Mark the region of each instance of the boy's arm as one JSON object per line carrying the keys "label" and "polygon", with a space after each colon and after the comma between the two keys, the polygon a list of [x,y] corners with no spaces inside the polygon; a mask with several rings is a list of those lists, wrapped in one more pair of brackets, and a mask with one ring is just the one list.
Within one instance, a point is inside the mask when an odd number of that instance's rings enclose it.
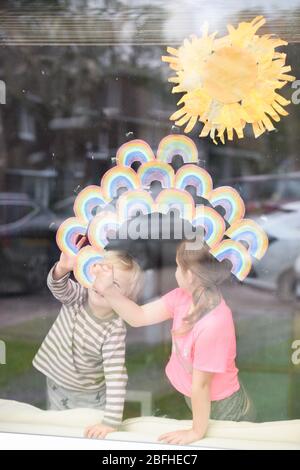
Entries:
{"label": "boy's arm", "polygon": [[[70,279],[70,272],[73,270],[75,257],[67,255],[62,251],[58,262],[53,266],[48,275],[47,279],[47,283],[48,287],[54,296],[59,301],[64,304],[69,305],[79,300],[83,295],[85,290],[79,283],[75,282]],[[86,241],[86,237],[82,237],[81,239],[77,240],[76,247],[80,250]]]}
{"label": "boy's arm", "polygon": [[59,262],[53,266],[48,275],[47,280],[47,284],[54,297],[62,303],[68,305],[69,305],[79,300],[83,296],[84,292],[84,288],[78,283],[70,279],[70,271],[67,271],[60,268]]}
{"label": "boy's arm", "polygon": [[102,348],[103,363],[106,386],[106,405],[102,424],[116,429],[120,424],[122,420],[127,383],[128,377],[125,362],[125,346],[126,330],[124,326],[120,326],[119,328],[113,331],[105,341]]}

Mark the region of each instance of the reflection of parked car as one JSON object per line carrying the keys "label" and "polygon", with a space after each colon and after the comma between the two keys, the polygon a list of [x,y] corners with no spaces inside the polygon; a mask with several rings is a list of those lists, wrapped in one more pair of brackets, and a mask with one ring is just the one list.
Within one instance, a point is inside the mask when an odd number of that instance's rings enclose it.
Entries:
{"label": "reflection of parked car", "polygon": [[13,293],[26,292],[38,289],[45,285],[45,278],[48,270],[51,245],[53,245],[54,233],[51,229],[51,224],[54,219],[54,215],[51,211],[43,209],[35,202],[30,199],[27,194],[19,193],[0,193],[0,293]]}
{"label": "reflection of parked car", "polygon": [[257,218],[257,221],[266,232],[269,238],[269,247],[264,257],[259,261],[253,261],[253,268],[251,274],[246,278],[245,282],[260,287],[273,289],[277,291],[280,298],[284,300],[292,300],[297,296],[298,288],[298,282],[294,267],[295,262],[300,253],[300,202],[295,202],[283,205],[275,212]]}
{"label": "reflection of parked car", "polygon": [[222,181],[222,184],[227,184],[236,188],[241,195],[245,203],[246,209],[248,214],[255,213],[265,214],[273,211],[280,207],[281,205],[286,203],[300,200],[300,172],[294,172],[281,175],[275,175],[271,174],[265,175],[255,175],[229,179]]}
{"label": "reflection of parked car", "polygon": [[70,217],[74,216],[73,207],[76,196],[71,196],[55,203],[52,208],[53,211],[56,215],[62,221],[69,217]]}

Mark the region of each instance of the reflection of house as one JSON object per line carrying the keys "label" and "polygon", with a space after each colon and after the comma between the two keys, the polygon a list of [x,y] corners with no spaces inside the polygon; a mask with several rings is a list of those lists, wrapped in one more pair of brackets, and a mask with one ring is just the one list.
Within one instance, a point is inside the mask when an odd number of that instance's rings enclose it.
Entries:
{"label": "reflection of house", "polygon": [[211,146],[209,153],[209,165],[215,182],[231,177],[244,176],[257,173],[261,162],[263,159],[263,155],[256,151],[243,148],[239,148],[230,146]]}

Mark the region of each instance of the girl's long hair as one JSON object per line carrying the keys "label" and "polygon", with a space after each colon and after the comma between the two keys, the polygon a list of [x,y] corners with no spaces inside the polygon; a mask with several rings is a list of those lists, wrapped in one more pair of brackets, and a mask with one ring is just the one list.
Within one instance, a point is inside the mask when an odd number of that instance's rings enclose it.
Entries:
{"label": "girl's long hair", "polygon": [[177,248],[177,260],[184,276],[185,272],[189,270],[193,274],[194,280],[194,288],[192,292],[193,306],[192,310],[183,320],[183,326],[175,333],[180,334],[186,334],[201,317],[213,309],[220,303],[222,296],[219,287],[222,283],[230,274],[230,268],[226,262],[220,262],[211,255],[209,251],[209,247],[204,243],[200,249],[188,249],[189,242],[183,240]]}

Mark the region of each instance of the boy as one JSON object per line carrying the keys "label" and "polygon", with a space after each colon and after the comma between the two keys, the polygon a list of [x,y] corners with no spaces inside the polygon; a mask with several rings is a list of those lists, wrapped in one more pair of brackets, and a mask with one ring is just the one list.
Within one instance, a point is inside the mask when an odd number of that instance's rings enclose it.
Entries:
{"label": "boy", "polygon": [[[47,282],[48,286],[55,298],[62,303],[61,311],[33,360],[33,365],[46,376],[48,400],[50,409],[59,410],[82,407],[104,409],[104,416],[101,424],[88,427],[85,432],[85,436],[95,438],[104,438],[107,434],[116,430],[122,419],[127,381],[127,373],[125,363],[125,346],[126,328],[123,321],[110,307],[104,296],[95,289],[95,282],[91,288],[87,289],[70,279],[70,273],[73,269],[74,259],[61,252],[60,259],[49,272]],[[133,299],[136,298],[140,282],[141,271],[137,263],[128,255],[119,251],[108,251],[104,261],[112,266],[114,273],[114,285],[125,295]],[[98,266],[94,265],[94,272],[97,282],[101,282]],[[77,244],[79,249],[85,242],[84,236]]]}

